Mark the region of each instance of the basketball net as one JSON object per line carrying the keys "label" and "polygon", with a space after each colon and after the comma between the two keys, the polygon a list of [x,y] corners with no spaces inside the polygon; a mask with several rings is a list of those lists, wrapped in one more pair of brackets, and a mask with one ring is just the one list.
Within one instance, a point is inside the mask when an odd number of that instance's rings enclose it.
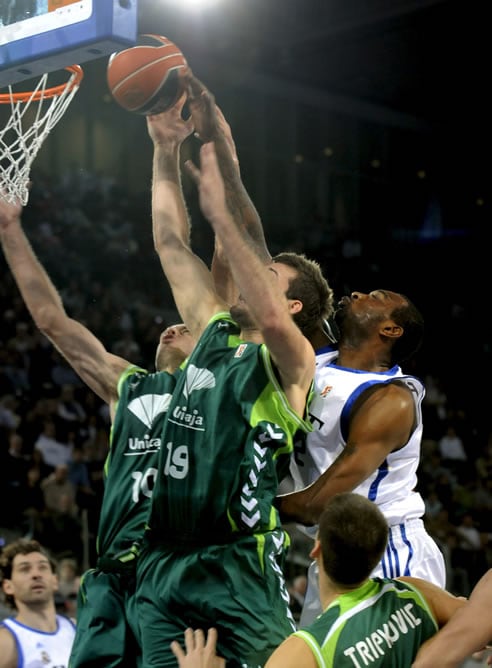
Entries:
{"label": "basketball net", "polygon": [[66,68],[71,74],[67,82],[57,86],[48,87],[48,73],[42,75],[34,90],[27,92],[15,92],[9,84],[7,93],[0,94],[0,104],[10,105],[10,116],[5,126],[0,129],[0,197],[11,203],[19,201],[24,205],[28,202],[31,166],[39,150],[47,136],[63,115],[77,91],[84,74],[81,66],[75,65]]}

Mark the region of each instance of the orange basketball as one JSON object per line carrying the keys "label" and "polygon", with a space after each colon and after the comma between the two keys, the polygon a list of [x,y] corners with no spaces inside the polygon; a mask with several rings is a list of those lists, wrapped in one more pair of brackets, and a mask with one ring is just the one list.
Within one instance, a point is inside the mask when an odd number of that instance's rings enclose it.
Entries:
{"label": "orange basketball", "polygon": [[146,34],[141,36],[135,46],[111,55],[107,67],[107,80],[110,91],[113,97],[119,105],[128,111],[145,115],[157,114],[166,110],[173,105],[182,92],[182,81],[180,75],[187,66],[186,60],[179,48],[164,36]]}

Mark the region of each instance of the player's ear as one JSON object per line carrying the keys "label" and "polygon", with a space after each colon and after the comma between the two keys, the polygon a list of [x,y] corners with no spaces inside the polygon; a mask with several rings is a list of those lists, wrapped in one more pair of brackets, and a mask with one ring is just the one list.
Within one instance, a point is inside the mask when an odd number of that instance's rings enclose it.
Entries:
{"label": "player's ear", "polygon": [[8,579],[4,579],[2,583],[2,588],[3,592],[7,595],[13,595],[14,593],[14,588],[11,582],[12,581]]}
{"label": "player's ear", "polygon": [[315,542],[314,545],[309,554],[309,558],[316,559],[321,556],[321,545],[319,540],[315,538]]}
{"label": "player's ear", "polygon": [[303,306],[303,302],[297,299],[288,299],[289,305],[289,309],[290,313],[292,316],[298,313],[302,310]]}
{"label": "player's ear", "polygon": [[389,320],[382,323],[380,330],[380,335],[385,337],[392,338],[400,338],[403,334],[404,330],[402,326],[398,325],[392,320]]}

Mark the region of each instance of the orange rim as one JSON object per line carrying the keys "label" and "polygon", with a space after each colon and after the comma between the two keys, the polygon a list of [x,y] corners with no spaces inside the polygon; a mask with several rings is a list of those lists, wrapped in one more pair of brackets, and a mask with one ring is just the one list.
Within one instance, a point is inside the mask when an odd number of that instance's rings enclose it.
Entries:
{"label": "orange rim", "polygon": [[70,90],[79,85],[83,77],[83,69],[78,65],[72,65],[64,68],[76,76],[73,78],[71,77],[67,82],[59,85],[34,92],[33,91],[5,93],[0,94],[0,104],[10,103],[25,102],[30,101],[28,100],[38,101],[42,99],[52,98],[61,95],[66,89]]}

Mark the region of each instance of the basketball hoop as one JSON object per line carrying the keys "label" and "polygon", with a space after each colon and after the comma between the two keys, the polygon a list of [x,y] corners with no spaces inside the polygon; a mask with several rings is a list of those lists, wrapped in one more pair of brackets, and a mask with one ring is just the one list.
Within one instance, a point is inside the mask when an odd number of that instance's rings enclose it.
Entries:
{"label": "basketball hoop", "polygon": [[78,65],[72,65],[65,68],[71,73],[70,78],[60,85],[48,87],[48,73],[42,75],[34,90],[26,92],[16,92],[8,85],[8,93],[0,94],[0,104],[10,105],[11,114],[5,126],[0,129],[0,197],[11,203],[19,201],[24,205],[28,202],[30,172],[33,161],[47,136],[63,115],[78,89],[83,76],[83,69]]}

